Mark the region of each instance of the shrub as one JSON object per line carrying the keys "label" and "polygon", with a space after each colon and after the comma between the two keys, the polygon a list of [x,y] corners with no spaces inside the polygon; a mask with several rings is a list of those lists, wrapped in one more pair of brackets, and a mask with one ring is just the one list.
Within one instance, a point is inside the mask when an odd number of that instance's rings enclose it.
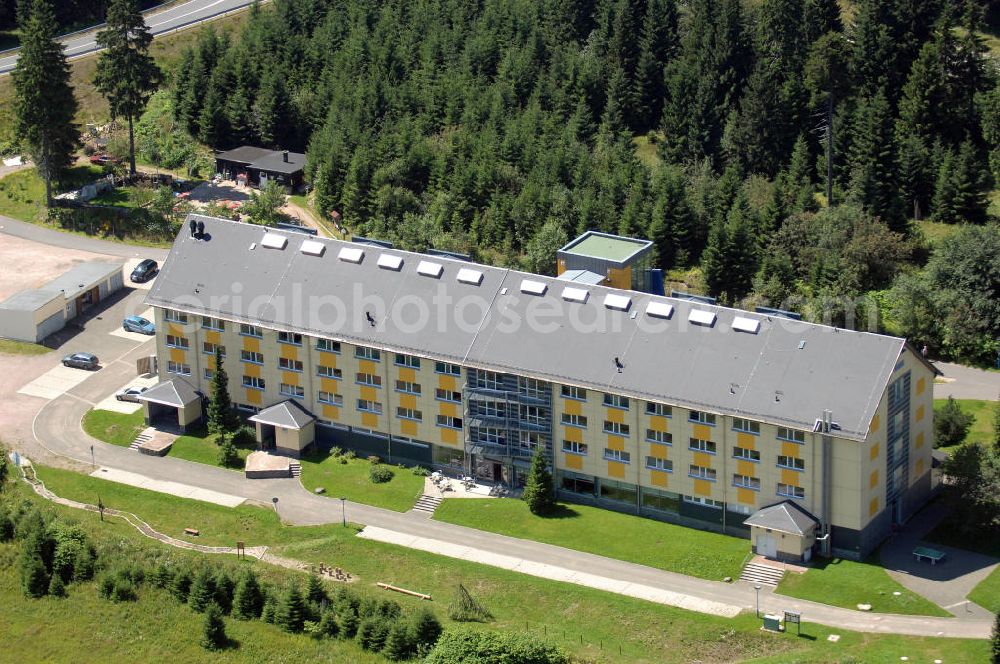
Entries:
{"label": "shrub", "polygon": [[185,568],[181,568],[173,577],[170,587],[171,593],[178,602],[186,603],[191,589],[192,579],[190,571]]}
{"label": "shrub", "polygon": [[385,483],[391,481],[394,476],[392,469],[384,465],[379,464],[371,466],[369,473],[370,481],[374,483]]}
{"label": "shrub", "polygon": [[490,621],[494,618],[487,608],[475,600],[463,585],[459,583],[452,601],[449,605],[448,610],[448,614],[451,619],[460,622],[486,622]]}
{"label": "shrub", "polygon": [[203,625],[203,632],[200,644],[204,649],[215,650],[225,647],[228,642],[228,638],[225,631],[225,626],[222,611],[216,604],[212,603],[205,609],[205,617]]}
{"label": "shrub", "polygon": [[940,408],[935,411],[935,447],[949,447],[959,444],[964,440],[975,417],[964,412],[955,400],[949,396],[947,402]]}
{"label": "shrub", "polygon": [[430,475],[431,471],[421,466],[414,466],[412,470],[413,475],[420,477],[426,477]]}
{"label": "shrub", "polygon": [[218,451],[218,458],[217,456],[218,465],[228,468],[233,468],[239,466],[241,462],[238,452],[233,441],[225,432],[219,434]]}
{"label": "shrub", "polygon": [[487,662],[502,661],[506,664],[568,664],[569,658],[559,647],[542,641],[530,634],[462,630],[443,634],[435,647],[425,659],[425,664],[449,664],[468,661]]}
{"label": "shrub", "polygon": [[440,622],[434,613],[425,608],[418,615],[414,625],[414,638],[416,646],[428,648],[433,646],[440,637],[443,630]]}
{"label": "shrub", "polygon": [[397,621],[390,627],[383,650],[383,655],[388,659],[392,661],[400,661],[408,659],[416,652],[416,645],[413,633],[408,625],[401,621]]}
{"label": "shrub", "polygon": [[50,581],[48,589],[48,595],[55,597],[65,597],[67,593],[62,577],[58,574],[53,574]]}
{"label": "shrub", "polygon": [[381,459],[379,456],[375,455],[370,455],[366,458],[372,465],[376,465],[381,463]]}
{"label": "shrub", "polygon": [[251,447],[256,446],[256,433],[254,428],[245,424],[243,424],[233,432],[233,440],[234,444],[240,447]]}
{"label": "shrub", "polygon": [[384,618],[374,617],[364,619],[358,627],[356,638],[362,649],[373,652],[377,652],[383,649],[389,630],[389,624]]}
{"label": "shrub", "polygon": [[0,512],[0,542],[7,542],[13,539],[14,535],[14,522],[10,515],[6,512]]}
{"label": "shrub", "polygon": [[314,633],[317,637],[335,638],[339,635],[340,627],[337,622],[335,611],[328,609],[323,611],[319,622]]}

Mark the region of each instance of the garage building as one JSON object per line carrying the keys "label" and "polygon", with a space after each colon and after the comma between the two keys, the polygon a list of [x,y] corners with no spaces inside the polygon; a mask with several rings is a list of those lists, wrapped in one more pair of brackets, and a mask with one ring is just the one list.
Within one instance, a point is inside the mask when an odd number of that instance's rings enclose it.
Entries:
{"label": "garage building", "polygon": [[0,303],[0,337],[35,343],[62,329],[90,307],[122,288],[123,284],[122,262],[89,261],[78,264],[60,276],[38,289],[21,291]]}

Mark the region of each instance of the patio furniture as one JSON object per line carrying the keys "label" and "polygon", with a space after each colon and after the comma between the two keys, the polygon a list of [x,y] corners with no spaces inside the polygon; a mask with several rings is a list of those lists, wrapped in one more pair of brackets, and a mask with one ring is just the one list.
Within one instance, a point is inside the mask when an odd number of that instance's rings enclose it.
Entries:
{"label": "patio furniture", "polygon": [[918,546],[912,552],[915,558],[919,561],[925,559],[929,560],[933,566],[934,565],[945,558],[946,553],[938,550],[927,547]]}

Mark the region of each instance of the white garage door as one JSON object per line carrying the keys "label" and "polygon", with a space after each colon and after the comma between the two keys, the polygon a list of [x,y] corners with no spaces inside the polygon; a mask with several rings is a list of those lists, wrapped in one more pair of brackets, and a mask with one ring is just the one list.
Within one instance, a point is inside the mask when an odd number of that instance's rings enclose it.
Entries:
{"label": "white garage door", "polygon": [[777,541],[775,537],[771,535],[758,535],[757,540],[757,554],[770,558],[775,558],[777,554]]}

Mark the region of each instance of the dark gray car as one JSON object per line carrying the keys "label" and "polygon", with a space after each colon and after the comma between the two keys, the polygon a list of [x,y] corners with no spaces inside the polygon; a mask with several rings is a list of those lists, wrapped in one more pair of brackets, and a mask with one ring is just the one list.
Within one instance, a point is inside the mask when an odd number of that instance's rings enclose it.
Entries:
{"label": "dark gray car", "polygon": [[99,360],[97,356],[90,353],[74,353],[63,358],[62,363],[64,366],[91,370],[95,370],[99,368]]}

